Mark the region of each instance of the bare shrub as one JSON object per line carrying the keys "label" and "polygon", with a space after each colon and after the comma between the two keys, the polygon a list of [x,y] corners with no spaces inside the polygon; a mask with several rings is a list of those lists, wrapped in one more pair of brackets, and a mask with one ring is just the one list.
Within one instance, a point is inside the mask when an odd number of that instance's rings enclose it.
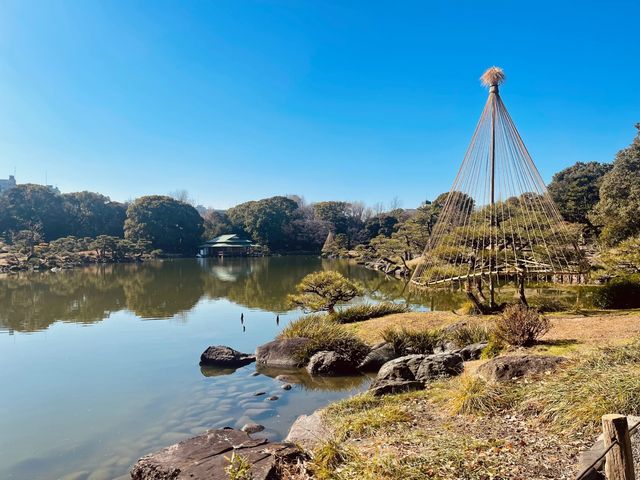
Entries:
{"label": "bare shrub", "polygon": [[550,323],[548,319],[539,313],[536,309],[527,307],[520,304],[508,305],[496,321],[495,334],[497,339],[514,346],[528,346],[533,344],[540,337],[549,331],[550,327]]}

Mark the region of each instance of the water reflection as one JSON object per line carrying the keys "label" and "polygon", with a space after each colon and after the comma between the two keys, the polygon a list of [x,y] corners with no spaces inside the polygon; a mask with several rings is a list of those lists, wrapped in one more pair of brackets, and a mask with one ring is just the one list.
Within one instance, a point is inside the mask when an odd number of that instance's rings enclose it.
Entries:
{"label": "water reflection", "polygon": [[153,319],[171,318],[191,310],[202,299],[227,299],[241,306],[275,312],[288,311],[286,297],[306,274],[320,270],[336,270],[361,283],[378,298],[397,298],[398,289],[402,289],[402,283],[376,272],[369,271],[345,261],[320,259],[315,257],[273,257],[269,258],[251,258],[184,260],[115,265],[101,265],[54,273],[24,273],[0,277],[0,327],[11,331],[30,332],[45,329],[55,321],[61,321],[90,324],[105,319],[113,313],[127,309],[142,318]]}
{"label": "water reflection", "polygon": [[[460,290],[443,289],[435,291],[422,292],[409,288],[406,283],[378,272],[365,269],[349,261],[297,256],[291,257],[209,259],[192,259],[151,262],[140,264],[101,265],[54,273],[24,273],[0,277],[0,329],[23,332],[44,330],[57,321],[89,324],[101,321],[115,312],[129,310],[139,317],[147,319],[173,318],[192,310],[201,299],[225,299],[250,309],[259,309],[276,313],[288,311],[287,296],[306,274],[320,270],[335,270],[363,285],[368,297],[374,300],[404,301],[410,305],[433,310],[451,310],[459,308],[466,298]],[[540,289],[532,291],[533,296],[564,296],[568,302],[575,302],[580,295],[580,289],[565,290]],[[516,294],[515,289],[505,285],[499,294],[506,300]],[[276,315],[276,325],[281,319]]]}
{"label": "water reflection", "polygon": [[263,375],[276,379],[281,376],[288,383],[299,385],[302,389],[313,391],[317,390],[326,391],[341,391],[357,389],[361,387],[372,380],[373,376],[365,375],[357,375],[338,377],[328,377],[312,376],[304,369],[288,369],[269,367],[261,365],[256,367],[256,371]]}

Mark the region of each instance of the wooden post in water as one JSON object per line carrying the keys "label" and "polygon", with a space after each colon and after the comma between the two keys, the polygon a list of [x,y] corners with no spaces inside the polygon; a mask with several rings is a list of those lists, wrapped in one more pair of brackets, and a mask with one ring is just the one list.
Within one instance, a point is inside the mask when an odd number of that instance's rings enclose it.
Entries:
{"label": "wooden post in water", "polygon": [[605,450],[614,443],[617,442],[605,456],[605,475],[608,480],[635,480],[633,456],[627,420],[626,416],[615,414],[609,414],[602,417],[602,424]]}

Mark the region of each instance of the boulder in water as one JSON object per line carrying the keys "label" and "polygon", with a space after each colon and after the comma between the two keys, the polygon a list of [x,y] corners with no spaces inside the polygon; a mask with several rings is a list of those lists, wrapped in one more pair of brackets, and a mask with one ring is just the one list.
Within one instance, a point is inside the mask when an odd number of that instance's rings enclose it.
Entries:
{"label": "boulder in water", "polygon": [[233,368],[233,367],[237,368],[254,362],[256,358],[255,356],[243,353],[226,346],[210,346],[201,354],[200,361],[200,365]]}

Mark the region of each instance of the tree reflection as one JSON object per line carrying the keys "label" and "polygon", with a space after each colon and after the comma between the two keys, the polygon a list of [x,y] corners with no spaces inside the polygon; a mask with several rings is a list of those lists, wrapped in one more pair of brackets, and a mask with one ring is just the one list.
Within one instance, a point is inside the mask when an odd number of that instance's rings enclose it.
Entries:
{"label": "tree reflection", "polygon": [[314,271],[335,270],[363,285],[367,296],[376,300],[394,300],[403,299],[410,304],[442,309],[457,308],[461,299],[453,292],[437,293],[437,300],[422,293],[411,291],[403,282],[344,260],[330,260],[313,257],[277,257],[212,259],[192,259],[126,264],[99,265],[55,273],[23,273],[0,277],[0,327],[12,331],[30,332],[45,329],[57,320],[88,324],[100,321],[115,312],[127,309],[142,318],[163,319],[186,314],[202,299],[226,299],[241,306],[279,313],[288,311],[287,296],[304,276]]}

